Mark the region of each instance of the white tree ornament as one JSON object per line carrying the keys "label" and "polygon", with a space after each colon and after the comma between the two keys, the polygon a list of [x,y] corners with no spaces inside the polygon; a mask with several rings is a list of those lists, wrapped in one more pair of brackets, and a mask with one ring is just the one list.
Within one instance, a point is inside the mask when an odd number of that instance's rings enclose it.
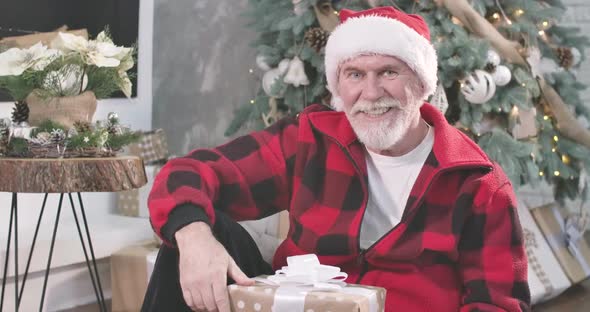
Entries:
{"label": "white tree ornament", "polygon": [[509,68],[503,65],[499,65],[498,67],[497,65],[495,72],[491,74],[494,80],[494,81],[497,86],[503,86],[507,85],[510,81],[512,76]]}
{"label": "white tree ornament", "polygon": [[496,87],[492,76],[488,73],[482,70],[475,70],[475,72],[471,74],[461,88],[461,91],[467,101],[474,104],[482,104],[486,102],[493,97],[495,93]]}
{"label": "white tree ornament", "polygon": [[496,51],[492,50],[488,50],[487,57],[487,63],[490,63],[494,65],[494,66],[498,66],[500,64],[501,60],[500,56],[499,55]]}
{"label": "white tree ornament", "polygon": [[286,83],[291,84],[296,87],[303,85],[308,85],[309,83],[308,77],[306,76],[304,68],[304,64],[296,55],[291,61],[287,72],[283,80]]}
{"label": "white tree ornament", "polygon": [[263,76],[262,81],[262,85],[263,89],[267,95],[272,96],[278,98],[282,98],[285,92],[281,92],[281,94],[272,94],[271,91],[272,87],[276,80],[286,73],[289,67],[291,60],[287,59],[283,59],[279,64],[277,68],[273,68],[266,72]]}

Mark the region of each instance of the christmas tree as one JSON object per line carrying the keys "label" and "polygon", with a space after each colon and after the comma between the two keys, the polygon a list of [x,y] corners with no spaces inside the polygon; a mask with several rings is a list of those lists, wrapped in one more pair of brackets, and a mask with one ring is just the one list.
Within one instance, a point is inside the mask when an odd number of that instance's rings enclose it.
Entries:
{"label": "christmas tree", "polygon": [[318,0],[250,0],[250,10],[246,13],[258,35],[253,45],[257,50],[256,65],[263,71],[260,88],[255,98],[240,106],[225,135],[233,134],[243,127],[260,129],[288,114],[295,114],[311,103],[330,103],[324,72],[323,49],[331,31],[339,24],[338,13],[342,8],[358,10],[384,5],[393,6],[406,12],[421,15],[429,25],[433,44],[437,50],[439,66],[439,85],[430,102],[444,112],[447,120],[472,138],[490,157],[501,165],[516,187],[526,184],[535,185],[543,179],[555,186],[556,198],[588,198],[588,180],[585,172],[590,166],[590,132],[588,128],[590,117],[590,105],[581,102],[579,92],[586,87],[575,80],[575,70],[584,59],[584,50],[590,43],[576,28],[559,26],[559,19],[566,10],[560,0],[399,0],[360,0],[340,1]]}

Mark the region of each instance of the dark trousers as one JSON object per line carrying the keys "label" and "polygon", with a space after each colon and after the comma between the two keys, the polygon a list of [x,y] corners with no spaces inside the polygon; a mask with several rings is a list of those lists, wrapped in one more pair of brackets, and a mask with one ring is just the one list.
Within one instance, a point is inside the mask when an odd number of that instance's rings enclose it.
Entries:
{"label": "dark trousers", "polygon": [[[179,280],[178,263],[178,249],[162,245],[159,252],[148,286],[141,311],[146,312],[179,311],[192,311],[185,303],[183,298]],[[213,232],[217,239],[226,249],[235,262],[248,277],[254,277],[263,274],[273,274],[271,266],[263,260],[259,250],[253,239],[245,229],[222,212],[216,211],[216,222],[213,228]],[[235,283],[228,276],[228,284]]]}

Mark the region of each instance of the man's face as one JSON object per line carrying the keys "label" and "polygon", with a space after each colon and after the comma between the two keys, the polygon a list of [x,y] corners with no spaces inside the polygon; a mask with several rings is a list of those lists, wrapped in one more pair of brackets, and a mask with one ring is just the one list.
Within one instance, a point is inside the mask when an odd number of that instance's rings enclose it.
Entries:
{"label": "man's face", "polygon": [[417,76],[405,63],[394,57],[381,55],[361,55],[345,62],[340,67],[338,81],[338,92],[340,96],[337,109],[344,111],[360,141],[369,148],[375,150],[385,150],[402,141],[406,136],[410,127],[420,119],[419,109],[422,104],[420,83]]}

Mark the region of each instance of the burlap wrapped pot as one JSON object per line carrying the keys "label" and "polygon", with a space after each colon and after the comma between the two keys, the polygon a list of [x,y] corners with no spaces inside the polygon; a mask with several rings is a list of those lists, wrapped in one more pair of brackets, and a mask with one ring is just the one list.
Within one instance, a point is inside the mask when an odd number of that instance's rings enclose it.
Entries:
{"label": "burlap wrapped pot", "polygon": [[97,107],[97,100],[93,92],[87,91],[75,96],[57,97],[44,99],[39,97],[33,92],[25,99],[30,109],[29,116],[29,124],[32,126],[37,126],[44,120],[48,119],[61,124],[69,128],[73,126],[74,122],[79,121],[86,121],[91,122]]}

